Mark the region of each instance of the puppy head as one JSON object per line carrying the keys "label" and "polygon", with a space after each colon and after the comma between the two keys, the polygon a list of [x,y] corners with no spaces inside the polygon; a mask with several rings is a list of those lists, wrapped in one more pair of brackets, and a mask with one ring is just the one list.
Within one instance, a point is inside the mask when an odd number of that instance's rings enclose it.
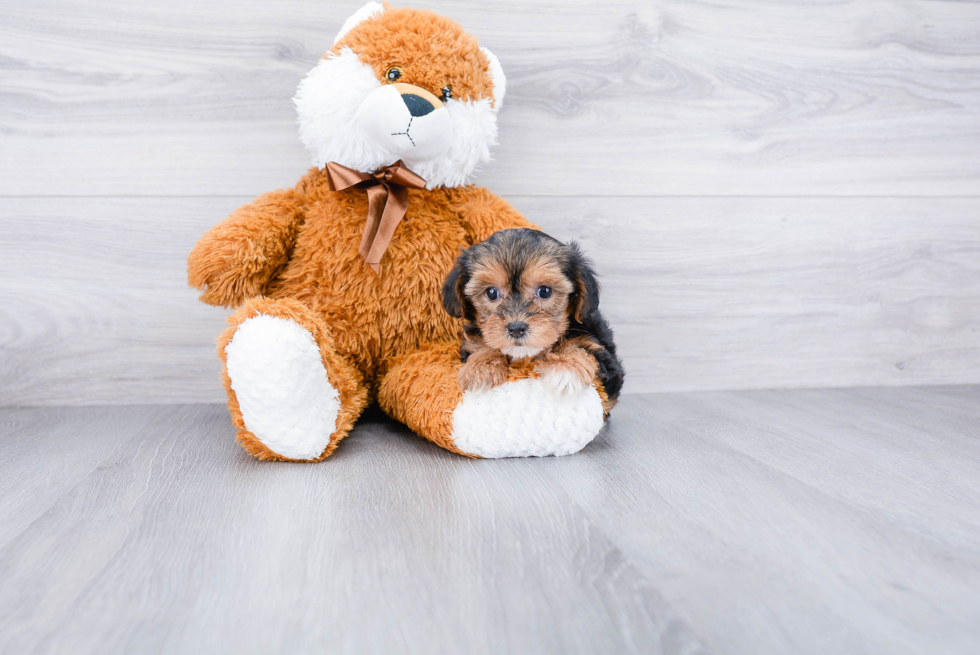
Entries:
{"label": "puppy head", "polygon": [[294,101],[299,114],[300,134],[318,168],[331,161],[364,172],[371,172],[400,160],[426,180],[428,188],[467,184],[480,165],[490,159],[490,147],[496,143],[496,115],[505,94],[505,78],[496,57],[456,23],[431,12],[369,2],[345,22],[332,48],[299,85]]}
{"label": "puppy head", "polygon": [[566,245],[536,230],[512,229],[499,232],[464,252],[458,259],[443,288],[443,305],[448,313],[478,327],[485,344],[516,359],[531,357],[551,347],[564,335],[571,325],[585,322],[598,308],[598,283],[590,265],[574,243]]}

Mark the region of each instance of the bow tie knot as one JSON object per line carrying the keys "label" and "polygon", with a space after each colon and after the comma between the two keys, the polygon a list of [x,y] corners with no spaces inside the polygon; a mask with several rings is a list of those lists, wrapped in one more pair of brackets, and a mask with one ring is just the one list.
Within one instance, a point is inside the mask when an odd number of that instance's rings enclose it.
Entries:
{"label": "bow tie knot", "polygon": [[406,214],[408,205],[408,188],[425,189],[425,180],[410,170],[400,160],[389,166],[385,167],[372,174],[364,173],[329,161],[324,168],[330,190],[339,191],[358,185],[366,189],[368,197],[368,216],[359,249],[361,255],[376,273],[380,273],[380,262],[397,227]]}

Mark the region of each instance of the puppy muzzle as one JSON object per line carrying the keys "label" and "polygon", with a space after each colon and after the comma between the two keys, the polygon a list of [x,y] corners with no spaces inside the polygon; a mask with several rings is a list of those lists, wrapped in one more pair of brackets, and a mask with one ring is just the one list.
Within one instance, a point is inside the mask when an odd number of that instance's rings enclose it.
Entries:
{"label": "puppy muzzle", "polygon": [[504,330],[506,337],[507,346],[501,351],[515,359],[519,359],[536,355],[542,348],[530,345],[529,346],[528,341],[531,336],[531,327],[528,323],[521,319],[515,319],[513,318],[505,324]]}
{"label": "puppy muzzle", "polygon": [[434,160],[446,153],[453,142],[453,123],[443,102],[432,93],[420,87],[402,83],[384,85],[369,94],[359,106],[355,119],[366,137],[391,152],[393,159],[403,159],[410,168],[415,163]]}

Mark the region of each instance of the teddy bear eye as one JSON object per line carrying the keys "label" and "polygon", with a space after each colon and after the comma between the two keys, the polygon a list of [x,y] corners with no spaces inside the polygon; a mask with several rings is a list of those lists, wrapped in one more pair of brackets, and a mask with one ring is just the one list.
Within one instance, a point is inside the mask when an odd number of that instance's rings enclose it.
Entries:
{"label": "teddy bear eye", "polygon": [[536,294],[540,299],[547,299],[552,296],[553,290],[549,287],[543,285],[538,287]]}
{"label": "teddy bear eye", "polygon": [[498,290],[494,287],[489,287],[485,293],[489,300],[494,301],[499,298],[499,294]]}
{"label": "teddy bear eye", "polygon": [[388,69],[386,73],[386,77],[388,81],[393,83],[402,77],[403,72],[401,68],[396,66]]}
{"label": "teddy bear eye", "polygon": [[451,87],[447,86],[441,88],[441,92],[442,94],[440,99],[444,102],[452,98],[452,92]]}

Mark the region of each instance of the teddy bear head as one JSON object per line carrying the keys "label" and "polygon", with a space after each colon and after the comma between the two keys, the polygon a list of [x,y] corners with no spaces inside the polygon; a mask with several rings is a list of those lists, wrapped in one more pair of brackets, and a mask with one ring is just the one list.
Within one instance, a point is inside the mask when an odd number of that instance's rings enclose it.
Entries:
{"label": "teddy bear head", "polygon": [[496,143],[496,116],[504,97],[506,80],[497,58],[455,22],[429,11],[391,7],[386,3],[370,2],[345,21],[332,47],[302,81],[294,99],[299,117],[300,135],[318,168],[331,161],[368,174],[399,160],[425,180],[428,188],[468,184],[479,166],[490,159],[490,147]]}

